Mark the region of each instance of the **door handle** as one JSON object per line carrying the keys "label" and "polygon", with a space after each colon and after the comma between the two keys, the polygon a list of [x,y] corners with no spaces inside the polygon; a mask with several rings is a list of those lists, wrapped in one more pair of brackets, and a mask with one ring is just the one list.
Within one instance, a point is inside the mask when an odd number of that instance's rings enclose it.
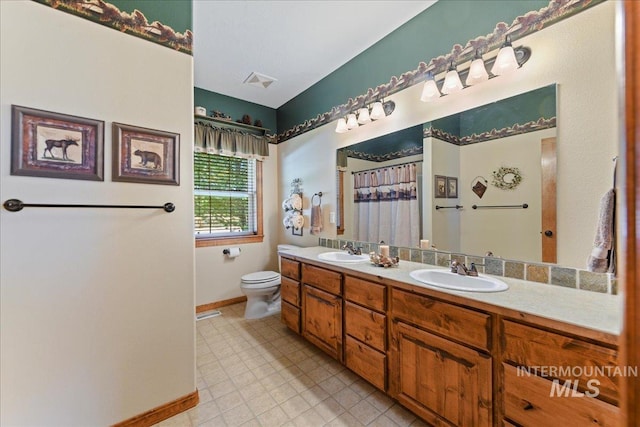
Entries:
{"label": "door handle", "polygon": [[546,230],[545,232],[544,230],[544,235],[548,237],[549,237],[553,236],[553,232],[550,230]]}

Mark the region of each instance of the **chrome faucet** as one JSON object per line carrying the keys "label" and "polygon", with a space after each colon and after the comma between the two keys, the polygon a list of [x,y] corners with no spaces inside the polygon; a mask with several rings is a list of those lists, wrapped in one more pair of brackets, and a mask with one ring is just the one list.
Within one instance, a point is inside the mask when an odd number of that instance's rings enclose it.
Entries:
{"label": "chrome faucet", "polygon": [[451,262],[450,268],[452,273],[456,273],[460,275],[478,277],[478,272],[475,263],[471,263],[470,269],[463,264],[465,263],[460,263],[455,260]]}
{"label": "chrome faucet", "polygon": [[360,247],[354,248],[353,244],[349,242],[350,243],[348,243],[342,247],[342,249],[347,251],[349,254],[354,255],[362,255],[362,247]]}

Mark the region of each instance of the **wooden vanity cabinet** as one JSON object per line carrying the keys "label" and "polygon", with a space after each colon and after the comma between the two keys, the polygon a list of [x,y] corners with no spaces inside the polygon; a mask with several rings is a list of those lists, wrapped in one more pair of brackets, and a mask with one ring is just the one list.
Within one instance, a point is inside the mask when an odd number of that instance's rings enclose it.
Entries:
{"label": "wooden vanity cabinet", "polygon": [[281,257],[281,321],[296,333],[300,334],[301,330],[301,314],[300,310],[301,304],[300,269],[300,262]]}
{"label": "wooden vanity cabinet", "polygon": [[619,409],[616,405],[619,399],[619,377],[603,375],[618,364],[617,350],[609,346],[560,332],[548,330],[508,320],[502,320],[503,357],[502,366],[504,382],[504,415],[506,420],[522,426],[567,425],[616,426],[620,419]]}
{"label": "wooden vanity cabinet", "polygon": [[391,294],[392,333],[391,344],[391,365],[389,371],[392,376],[390,390],[392,396],[432,425],[445,426],[467,426],[488,427],[493,425],[493,387],[492,358],[490,354],[491,315],[433,299],[429,297],[393,288]]}
{"label": "wooden vanity cabinet", "polygon": [[[616,426],[621,418],[618,403],[620,398],[619,377],[589,373],[588,368],[613,369],[619,363],[615,337],[599,334],[580,327],[533,317],[520,318],[521,313],[506,313],[467,305],[462,297],[452,300],[411,287],[381,284],[373,276],[369,279],[282,257],[282,319],[285,324],[430,424],[436,426],[510,427],[545,426]],[[565,367],[564,374],[553,375],[535,371],[535,367]],[[565,371],[573,367],[582,368],[582,375]]]}
{"label": "wooden vanity cabinet", "polygon": [[340,273],[306,264],[302,264],[302,335],[328,354],[339,361],[343,362],[342,295],[342,277]]}
{"label": "wooden vanity cabinet", "polygon": [[345,365],[350,369],[381,390],[386,392],[387,384],[387,345],[386,286],[346,275],[344,279],[344,293]]}

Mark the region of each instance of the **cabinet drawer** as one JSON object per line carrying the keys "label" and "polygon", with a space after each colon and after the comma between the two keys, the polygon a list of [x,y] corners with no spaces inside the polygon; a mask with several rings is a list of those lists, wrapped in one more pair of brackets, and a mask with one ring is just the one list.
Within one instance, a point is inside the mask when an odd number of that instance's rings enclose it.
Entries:
{"label": "cabinet drawer", "polygon": [[386,347],[386,316],[368,309],[359,306],[349,302],[345,302],[345,332],[355,338],[381,351],[385,351]]}
{"label": "cabinet drawer", "polygon": [[299,282],[290,279],[286,277],[281,277],[281,294],[282,300],[286,301],[290,303],[295,306],[300,306],[300,287]]}
{"label": "cabinet drawer", "polygon": [[[504,387],[505,417],[524,427],[531,426],[591,426],[612,427],[618,425],[620,414],[619,408],[592,397],[583,396],[576,396],[571,389],[558,391],[559,387],[549,380],[535,376],[528,376],[519,372],[515,367],[503,363],[504,373]],[[558,385],[563,385],[565,381],[561,381]],[[556,387],[552,395],[552,387]]]}
{"label": "cabinet drawer", "polygon": [[347,335],[345,345],[345,362],[347,367],[368,381],[376,387],[384,391],[386,388],[386,355],[377,351],[362,343],[348,336]]}
{"label": "cabinet drawer", "polygon": [[[505,320],[503,324],[504,332],[504,359],[512,362],[521,366],[538,367],[544,367],[543,375],[565,380],[578,380],[580,391],[588,390],[587,383],[591,379],[599,381],[600,398],[615,404],[619,398],[619,376],[596,375],[600,373],[605,374],[619,364],[616,350],[594,344],[578,339]],[[574,377],[574,373],[583,375]],[[577,366],[581,369],[571,369]]]}
{"label": "cabinet drawer", "polygon": [[392,312],[395,317],[400,318],[468,345],[485,350],[490,350],[490,329],[491,319],[490,315],[438,301],[428,297],[393,289],[392,294]]}
{"label": "cabinet drawer", "polygon": [[282,276],[290,278],[294,280],[300,280],[300,262],[281,257],[281,274]]}
{"label": "cabinet drawer", "polygon": [[341,295],[341,273],[336,272],[304,264],[302,266],[302,279],[305,284],[313,285],[314,286],[336,295]]}
{"label": "cabinet drawer", "polygon": [[300,309],[290,304],[285,301],[281,301],[281,319],[283,323],[296,333],[300,333]]}
{"label": "cabinet drawer", "polygon": [[386,311],[386,288],[385,286],[368,281],[348,276],[345,276],[344,295],[346,299],[375,310],[382,311]]}

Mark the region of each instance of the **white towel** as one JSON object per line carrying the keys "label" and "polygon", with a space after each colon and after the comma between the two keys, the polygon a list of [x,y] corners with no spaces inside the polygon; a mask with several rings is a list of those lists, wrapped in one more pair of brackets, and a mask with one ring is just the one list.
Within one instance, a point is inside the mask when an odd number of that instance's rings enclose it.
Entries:
{"label": "white towel", "polygon": [[310,232],[312,234],[318,234],[322,231],[323,227],[322,212],[320,204],[311,206]]}
{"label": "white towel", "polygon": [[614,255],[609,252],[613,250],[614,232],[614,218],[615,196],[615,190],[612,189],[603,195],[600,204],[600,210],[594,242],[594,246],[590,255],[587,261],[587,268],[589,271],[602,273],[610,271],[610,267],[613,268],[611,261]]}

